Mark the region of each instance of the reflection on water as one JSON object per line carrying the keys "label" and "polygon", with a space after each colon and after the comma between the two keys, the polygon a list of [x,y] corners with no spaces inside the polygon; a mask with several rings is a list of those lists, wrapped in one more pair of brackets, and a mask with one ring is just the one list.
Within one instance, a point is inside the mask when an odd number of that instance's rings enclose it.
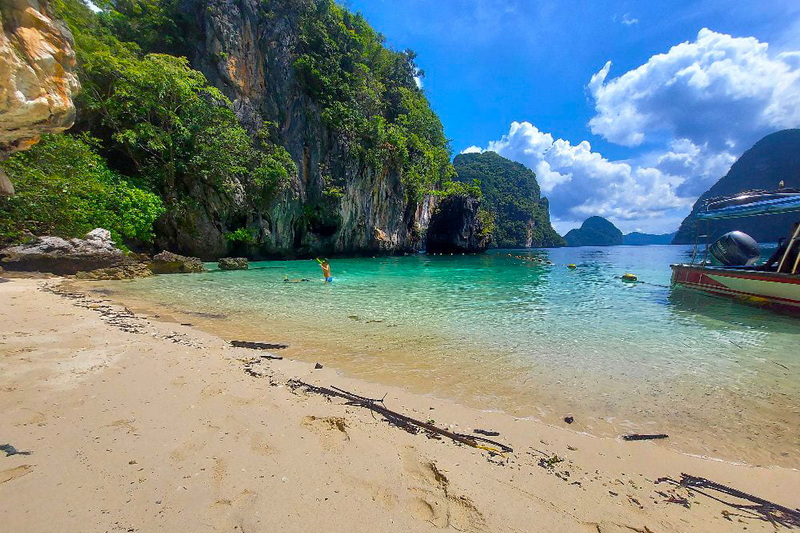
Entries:
{"label": "reflection on water", "polygon": [[[116,284],[115,288],[134,297],[160,302],[180,311],[228,316],[225,320],[206,320],[203,324],[226,336],[292,343],[295,358],[320,359],[356,375],[519,415],[557,422],[568,412],[576,416],[575,428],[609,436],[628,431],[671,433],[670,444],[685,450],[732,459],[800,466],[800,385],[795,377],[800,367],[797,344],[800,339],[800,320],[669,287],[670,263],[685,262],[691,255],[691,246],[624,247],[499,251],[480,256],[421,256],[333,260],[334,284],[322,284],[319,268],[312,260],[254,263],[252,270],[158,277]],[[643,283],[624,283],[618,278],[625,272],[635,273]],[[284,276],[315,280],[307,283],[283,283]],[[773,444],[768,450],[754,443],[767,435]]]}

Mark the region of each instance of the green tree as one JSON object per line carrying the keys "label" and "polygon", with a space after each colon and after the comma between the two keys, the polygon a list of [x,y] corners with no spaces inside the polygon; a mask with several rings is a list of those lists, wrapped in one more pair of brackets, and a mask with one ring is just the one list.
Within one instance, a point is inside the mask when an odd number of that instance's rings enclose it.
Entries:
{"label": "green tree", "polygon": [[107,166],[104,160],[94,151],[95,140],[63,134],[45,136],[42,141],[28,151],[17,153],[1,165],[13,181],[17,192],[14,196],[0,198],[0,241],[17,243],[26,233],[55,235],[66,238],[81,237],[93,228],[101,227],[109,229],[117,242],[153,242],[153,223],[164,211],[160,198],[155,194],[133,186]]}

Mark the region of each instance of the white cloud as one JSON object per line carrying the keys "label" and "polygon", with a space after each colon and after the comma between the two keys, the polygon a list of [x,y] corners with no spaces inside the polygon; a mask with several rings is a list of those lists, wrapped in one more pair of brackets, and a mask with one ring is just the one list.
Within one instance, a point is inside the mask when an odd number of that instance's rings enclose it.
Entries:
{"label": "white cloud", "polygon": [[645,64],[612,79],[610,60],[590,79],[586,87],[594,102],[595,116],[588,122],[592,132],[616,144],[637,148],[630,159],[613,161],[594,151],[587,140],[574,145],[540,130],[528,122],[514,122],[505,136],[486,147],[535,170],[543,192],[549,197],[555,227],[560,231],[579,225],[589,215],[607,216],[624,231],[674,232],[696,198],[727,172],[735,159],[762,137],[779,129],[800,127],[800,52],[785,48],[779,53],[770,53],[769,46],[752,37],[738,38],[702,28],[694,42],[685,42],[671,48],[667,53],[654,55]]}
{"label": "white cloud", "polygon": [[483,149],[478,146],[473,145],[463,150],[462,150],[461,154],[478,153],[484,152],[483,151]]}
{"label": "white cloud", "polygon": [[711,150],[731,149],[740,152],[766,134],[776,130],[800,125],[800,54],[793,52],[770,55],[768,45],[752,37],[738,38],[702,28],[694,42],[685,42],[673,47],[666,53],[652,56],[645,64],[614,79],[608,79],[611,66],[610,61],[591,78],[587,88],[594,100],[596,113],[589,123],[592,132],[618,144],[636,146],[664,135],[677,139],[686,139],[697,146],[706,146]]}
{"label": "white cloud", "polygon": [[639,23],[639,19],[630,17],[631,16],[628,13],[624,14],[620,22],[625,25],[629,26],[634,25]]}
{"label": "white cloud", "polygon": [[423,80],[421,76],[414,76],[414,81],[418,89],[422,89],[424,88],[424,84]]}
{"label": "white cloud", "polygon": [[[679,221],[681,214],[688,210],[694,199],[681,196],[678,191],[685,179],[655,167],[621,161],[611,161],[594,151],[587,140],[573,146],[568,140],[557,139],[528,122],[513,122],[508,133],[499,140],[489,142],[487,149],[528,166],[535,171],[543,193],[549,197],[551,209],[557,227],[562,231],[576,225],[589,216],[598,215],[610,218],[623,227],[642,227],[642,220],[661,218],[657,221],[652,220],[650,226],[658,226],[666,215]],[[674,158],[685,165],[692,157],[676,150]],[[680,145],[675,148],[689,150],[689,145]]]}

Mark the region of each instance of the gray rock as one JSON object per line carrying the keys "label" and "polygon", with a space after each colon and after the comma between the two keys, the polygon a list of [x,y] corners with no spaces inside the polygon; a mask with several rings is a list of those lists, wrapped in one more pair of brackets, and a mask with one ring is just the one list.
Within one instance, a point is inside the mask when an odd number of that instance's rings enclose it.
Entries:
{"label": "gray rock", "polygon": [[471,197],[459,196],[450,196],[442,200],[435,210],[431,218],[430,225],[427,232],[427,252],[432,253],[476,253],[485,252],[491,241],[491,236],[487,234],[478,216],[478,210],[481,204],[480,200]]}
{"label": "gray rock", "polygon": [[118,267],[131,263],[124,253],[116,247],[107,230],[98,228],[87,234],[85,239],[74,238],[67,240],[58,237],[48,236],[40,237],[30,243],[6,248],[0,251],[0,263],[8,270],[46,272],[61,275],[72,275],[79,272]]}
{"label": "gray rock", "polygon": [[156,274],[191,273],[201,272],[205,271],[204,265],[200,259],[196,257],[188,257],[180,255],[167,251],[163,251],[154,256],[149,268]]}
{"label": "gray rock", "polygon": [[218,262],[218,267],[222,270],[245,270],[249,268],[249,263],[247,259],[241,257],[237,258],[227,257],[225,258],[221,258]]}

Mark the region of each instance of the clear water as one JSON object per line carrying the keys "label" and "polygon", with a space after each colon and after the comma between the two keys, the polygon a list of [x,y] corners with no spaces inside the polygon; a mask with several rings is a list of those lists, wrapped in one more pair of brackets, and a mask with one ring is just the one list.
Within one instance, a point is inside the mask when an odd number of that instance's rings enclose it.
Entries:
{"label": "clear water", "polygon": [[[691,246],[624,246],[493,252],[478,256],[424,256],[341,259],[332,261],[334,284],[322,284],[320,268],[313,260],[252,263],[251,270],[157,277],[115,284],[113,288],[129,298],[158,303],[225,337],[291,343],[290,356],[335,366],[352,375],[466,403],[561,425],[566,413],[576,418],[570,429],[611,437],[631,432],[671,434],[665,444],[687,452],[750,463],[800,467],[800,320],[669,286],[671,263],[688,261]],[[625,283],[618,278],[625,272],[635,273],[643,283]],[[301,283],[284,283],[284,277],[312,279]],[[552,261],[553,265],[536,262],[532,258]]]}

